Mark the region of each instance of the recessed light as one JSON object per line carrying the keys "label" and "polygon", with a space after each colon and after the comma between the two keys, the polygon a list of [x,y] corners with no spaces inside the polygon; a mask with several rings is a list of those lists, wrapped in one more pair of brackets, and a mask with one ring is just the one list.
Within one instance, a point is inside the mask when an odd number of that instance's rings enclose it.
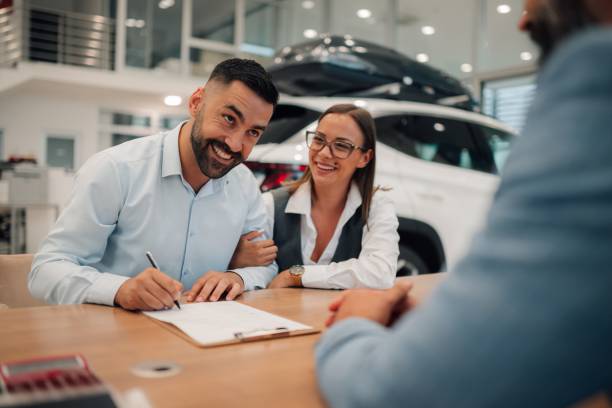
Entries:
{"label": "recessed light", "polygon": [[161,9],[167,9],[175,5],[175,0],[160,0],[158,4],[158,7]]}
{"label": "recessed light", "polygon": [[497,12],[500,14],[506,14],[510,13],[512,9],[511,8],[509,5],[505,4],[501,4],[497,6]]}
{"label": "recessed light", "polygon": [[354,105],[358,107],[363,108],[367,106],[367,102],[363,100],[355,100],[354,103]]}
{"label": "recessed light", "polygon": [[318,34],[316,30],[312,29],[307,29],[303,31],[303,36],[310,39],[315,38]]}
{"label": "recessed light", "polygon": [[315,2],[310,0],[306,0],[301,3],[302,7],[303,8],[309,10],[314,8],[315,6]]}
{"label": "recessed light", "polygon": [[366,53],[368,49],[362,46],[357,46],[353,48],[354,51],[358,53]]}
{"label": "recessed light", "polygon": [[404,76],[403,79],[403,83],[408,86],[412,85],[414,81],[413,80],[412,78],[408,76]]}
{"label": "recessed light", "polygon": [[281,57],[277,57],[274,59],[274,63],[277,64],[278,64],[282,63],[283,59]]}
{"label": "recessed light", "polygon": [[434,27],[432,26],[423,26],[421,29],[422,33],[425,35],[432,35],[436,32]]}
{"label": "recessed light", "polygon": [[355,45],[355,44],[354,40],[350,39],[349,39],[345,40],[346,47],[347,46],[351,47]]}
{"label": "recessed light", "polygon": [[470,73],[474,70],[473,69],[472,65],[468,63],[465,63],[460,66],[461,71],[465,73]]}
{"label": "recessed light", "polygon": [[418,62],[425,63],[429,61],[429,56],[426,54],[424,53],[420,53],[416,55],[416,59]]}
{"label": "recessed light", "polygon": [[299,62],[303,60],[304,58],[305,57],[301,54],[299,54],[295,56],[295,60]]}
{"label": "recessed light", "polygon": [[438,132],[444,132],[446,129],[444,125],[444,124],[437,122],[434,125],[434,129]]}
{"label": "recessed light", "polygon": [[182,99],[180,96],[174,95],[169,95],[165,97],[164,100],[165,105],[170,106],[178,106],[182,103]]}
{"label": "recessed light", "polygon": [[362,19],[367,19],[371,17],[372,16],[372,12],[368,9],[358,9],[356,13],[357,16]]}
{"label": "recessed light", "polygon": [[533,56],[531,52],[521,52],[520,55],[521,60],[526,61],[531,61],[533,58]]}

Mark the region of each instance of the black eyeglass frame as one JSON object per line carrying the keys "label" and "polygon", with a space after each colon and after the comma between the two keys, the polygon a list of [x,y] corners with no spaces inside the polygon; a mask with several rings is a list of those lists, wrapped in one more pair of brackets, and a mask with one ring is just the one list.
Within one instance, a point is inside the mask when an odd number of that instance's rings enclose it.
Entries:
{"label": "black eyeglass frame", "polygon": [[[306,144],[309,149],[318,152],[322,151],[325,147],[329,147],[331,153],[334,158],[341,159],[347,159],[354,151],[358,149],[365,153],[369,149],[359,146],[355,145],[351,142],[344,140],[340,142],[347,145],[351,148],[349,153],[344,157],[337,155],[333,146],[333,145],[338,140],[328,141],[322,133],[314,131],[306,131],[305,134]],[[312,143],[309,143],[309,137],[310,135],[314,136],[318,135],[322,137],[324,141],[320,149],[314,149],[311,147]]]}

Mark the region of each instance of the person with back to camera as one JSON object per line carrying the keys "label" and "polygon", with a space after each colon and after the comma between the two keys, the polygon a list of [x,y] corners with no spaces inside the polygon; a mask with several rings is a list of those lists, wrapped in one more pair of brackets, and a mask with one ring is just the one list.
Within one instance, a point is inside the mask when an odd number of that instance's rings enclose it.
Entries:
{"label": "person with back to camera", "polygon": [[309,151],[309,165],[304,175],[297,181],[263,195],[269,217],[267,236],[272,232],[273,240],[255,242],[248,240],[259,233],[254,232],[242,238],[232,261],[233,268],[276,261],[281,272],[269,284],[268,288],[302,287],[340,289],[360,287],[389,288],[394,282],[399,252],[398,221],[393,204],[383,189],[374,186],[376,139],[375,122],[366,110],[350,104],[339,104],[331,107],[321,115],[316,131],[306,131],[306,140]]}

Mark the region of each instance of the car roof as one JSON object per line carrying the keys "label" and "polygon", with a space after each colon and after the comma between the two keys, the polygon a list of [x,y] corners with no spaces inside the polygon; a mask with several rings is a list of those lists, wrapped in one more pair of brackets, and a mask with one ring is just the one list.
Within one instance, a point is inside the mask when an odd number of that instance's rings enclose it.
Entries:
{"label": "car roof", "polygon": [[424,103],[371,98],[331,97],[293,96],[282,94],[278,104],[285,104],[294,105],[317,111],[322,112],[332,105],[342,103],[347,103],[354,104],[368,110],[374,118],[395,114],[415,113],[441,117],[466,121],[482,125],[499,129],[513,134],[517,133],[515,129],[493,118],[482,114],[454,108],[431,104]]}

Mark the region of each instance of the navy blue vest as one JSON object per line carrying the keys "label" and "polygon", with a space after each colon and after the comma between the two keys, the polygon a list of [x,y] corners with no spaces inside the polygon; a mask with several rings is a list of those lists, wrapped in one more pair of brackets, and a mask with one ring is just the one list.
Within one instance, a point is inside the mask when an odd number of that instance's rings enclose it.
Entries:
{"label": "navy blue vest", "polygon": [[[286,213],[285,211],[290,195],[288,188],[282,187],[275,190],[271,191],[274,201],[274,223],[273,238],[278,248],[278,252],[276,260],[279,268],[279,272],[285,270],[294,265],[304,265],[301,248],[301,214]],[[361,218],[361,205],[343,227],[337,248],[331,262],[339,262],[358,257],[361,251],[361,244],[364,224]]]}

